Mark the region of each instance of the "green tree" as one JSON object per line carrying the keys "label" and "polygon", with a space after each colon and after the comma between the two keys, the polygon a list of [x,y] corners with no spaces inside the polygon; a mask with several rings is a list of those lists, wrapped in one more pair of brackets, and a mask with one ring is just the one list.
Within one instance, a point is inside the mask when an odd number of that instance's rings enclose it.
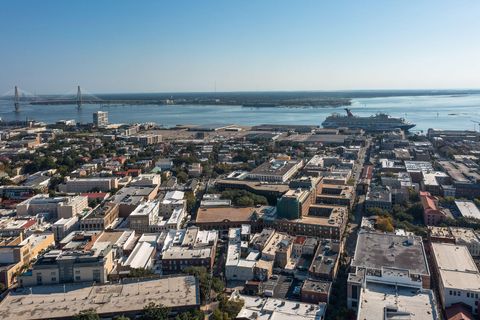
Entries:
{"label": "green tree", "polygon": [[142,277],[148,277],[154,275],[154,273],[152,270],[143,268],[135,268],[130,270],[129,277],[135,278]]}
{"label": "green tree", "polygon": [[376,223],[376,228],[382,231],[387,232],[393,232],[394,230],[394,228],[391,217],[387,216],[380,216],[382,217],[378,217]]}
{"label": "green tree", "polygon": [[223,292],[224,288],[224,284],[222,280],[216,277],[215,276],[212,280],[212,286],[211,286],[214,291],[218,293]]}
{"label": "green tree", "polygon": [[205,317],[204,313],[199,310],[196,309],[178,314],[175,318],[175,320],[204,320]]}
{"label": "green tree", "polygon": [[376,207],[371,207],[373,208],[368,208],[366,212],[367,216],[383,216],[388,215],[388,212],[386,210]]}
{"label": "green tree", "polygon": [[223,313],[228,315],[228,319],[235,319],[238,314],[243,307],[244,305],[244,301],[240,299],[230,299],[224,295],[221,295],[219,301],[219,308]]}
{"label": "green tree", "polygon": [[241,196],[243,197],[236,198],[235,201],[235,205],[247,207],[252,206],[254,206],[254,200],[251,198],[247,196]]}
{"label": "green tree", "polygon": [[423,207],[421,203],[420,202],[416,202],[418,203],[415,203],[408,208],[406,212],[411,215],[414,219],[415,220],[421,222],[419,221],[423,221]]}
{"label": "green tree", "polygon": [[228,320],[228,314],[223,312],[218,308],[214,310],[212,314],[212,320]]}
{"label": "green tree", "polygon": [[408,187],[409,200],[412,202],[418,202],[420,200],[419,195],[419,194],[415,189],[410,187],[409,189]]}
{"label": "green tree", "polygon": [[100,320],[100,318],[99,316],[94,309],[87,309],[89,310],[84,310],[79,312],[78,314],[73,317],[74,319],[75,320]]}
{"label": "green tree", "polygon": [[182,183],[186,183],[188,179],[188,175],[187,173],[183,171],[179,171],[176,175],[176,176],[178,180],[178,182]]}
{"label": "green tree", "polygon": [[168,319],[169,309],[164,306],[161,304],[155,304],[154,302],[150,302],[148,305],[143,308],[143,314],[141,317],[142,320],[164,320]]}
{"label": "green tree", "polygon": [[187,212],[191,213],[195,206],[196,202],[196,198],[193,192],[189,191],[185,193],[185,196],[187,204]]}

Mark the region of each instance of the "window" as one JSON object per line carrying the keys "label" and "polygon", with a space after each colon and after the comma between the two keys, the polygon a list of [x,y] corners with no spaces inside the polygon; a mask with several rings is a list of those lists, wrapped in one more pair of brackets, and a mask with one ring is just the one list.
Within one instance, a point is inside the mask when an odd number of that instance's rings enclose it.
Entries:
{"label": "window", "polygon": [[52,277],[51,280],[52,282],[56,282],[56,277]]}
{"label": "window", "polygon": [[97,282],[100,282],[101,280],[101,274],[100,270],[96,269],[94,270],[93,271],[93,280]]}
{"label": "window", "polygon": [[449,292],[449,295],[453,295],[453,293],[451,289]]}
{"label": "window", "polygon": [[81,279],[81,277],[77,275],[76,277],[75,275],[75,281],[80,281]]}
{"label": "window", "polygon": [[470,293],[468,291],[466,295],[467,295],[467,299],[468,298],[470,297]]}

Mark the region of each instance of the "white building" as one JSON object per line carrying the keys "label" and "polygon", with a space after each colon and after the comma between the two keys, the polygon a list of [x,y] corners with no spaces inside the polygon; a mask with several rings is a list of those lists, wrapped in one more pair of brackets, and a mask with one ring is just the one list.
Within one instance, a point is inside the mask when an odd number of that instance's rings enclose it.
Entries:
{"label": "white building", "polygon": [[72,216],[74,217],[66,218],[62,218],[55,222],[52,226],[52,232],[54,233],[54,237],[55,241],[60,241],[67,235],[73,231],[78,229],[79,223],[78,225],[78,220],[79,220],[77,216]]}
{"label": "white building", "polygon": [[412,290],[412,288],[378,283],[367,283],[361,292],[361,299],[358,307],[357,320],[374,319],[398,319],[421,320],[436,320],[438,317],[435,306],[435,296],[432,290],[421,289],[419,290]]}
{"label": "white building", "polygon": [[113,189],[117,189],[119,180],[116,178],[105,177],[103,178],[77,178],[73,179],[67,178],[64,184],[59,185],[59,191],[67,193],[81,193],[90,192],[94,190],[98,191],[103,192],[109,191]]}
{"label": "white building", "polygon": [[463,217],[470,218],[480,219],[480,211],[473,201],[465,201],[457,200],[456,199],[455,204],[460,213]]}
{"label": "white building", "polygon": [[470,254],[466,246],[444,243],[432,243],[433,258],[438,277],[438,290],[443,308],[447,308],[457,303],[462,303],[470,307],[473,314],[478,314],[478,302],[480,294],[480,274],[475,263]]}
{"label": "white building", "polygon": [[269,182],[285,182],[295,175],[299,171],[303,165],[303,161],[292,161],[275,159],[271,159],[271,160],[262,164],[256,168],[251,171],[247,176],[248,179]]}
{"label": "white building", "polygon": [[225,265],[225,276],[227,280],[244,281],[250,280],[254,279],[254,269],[256,265],[256,258],[258,258],[259,254],[255,255],[252,255],[250,259],[246,258],[242,258],[242,243],[241,234],[242,228],[229,228],[229,238],[227,254]]}
{"label": "white building", "polygon": [[148,202],[143,202],[130,214],[128,218],[129,222],[129,227],[139,233],[143,233],[150,232],[150,226],[154,223],[157,218],[158,220],[159,212],[159,201],[146,201]]}
{"label": "white building", "polygon": [[182,191],[168,191],[160,204],[160,215],[165,216],[170,216],[176,208],[182,207],[186,208],[186,202],[184,199],[184,192]]}
{"label": "white building", "polygon": [[108,112],[101,111],[97,111],[93,113],[93,122],[96,127],[103,127],[108,125]]}
{"label": "white building", "polygon": [[320,320],[324,319],[327,305],[325,303],[313,304],[281,299],[269,298],[265,298],[241,295],[237,292],[233,292],[231,299],[240,299],[244,301],[244,305],[236,318],[241,319],[278,320],[284,319],[293,320]]}
{"label": "white building", "polygon": [[462,228],[450,227],[450,231],[454,238],[457,245],[462,245],[466,246],[473,258],[474,257],[480,257],[480,240],[476,232],[472,229],[466,228]]}
{"label": "white building", "polygon": [[88,208],[88,198],[83,196],[67,197],[57,197],[51,198],[47,195],[39,194],[18,204],[16,208],[17,210],[17,215],[21,216],[32,215],[36,215],[40,213],[48,213],[57,218],[70,218],[80,213],[85,209]]}
{"label": "white building", "polygon": [[141,174],[137,177],[133,178],[131,182],[128,184],[131,186],[144,186],[153,187],[160,186],[161,182],[161,175],[157,174]]}

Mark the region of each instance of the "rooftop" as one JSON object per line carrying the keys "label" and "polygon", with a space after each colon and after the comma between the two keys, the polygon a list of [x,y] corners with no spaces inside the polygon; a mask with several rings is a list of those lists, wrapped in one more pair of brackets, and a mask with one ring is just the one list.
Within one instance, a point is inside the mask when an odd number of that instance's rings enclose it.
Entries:
{"label": "rooftop", "polygon": [[401,287],[397,287],[389,285],[369,283],[366,288],[362,290],[361,299],[358,310],[358,320],[376,319],[393,320],[432,320],[437,319],[434,296],[432,290],[420,290]]}
{"label": "rooftop", "polygon": [[466,246],[443,243],[432,243],[433,255],[439,270],[441,280],[445,288],[452,288],[480,292],[480,274],[475,263],[470,254]]}
{"label": "rooftop", "polygon": [[465,217],[471,218],[480,219],[480,211],[473,201],[466,201],[456,200],[455,203],[462,216]]}
{"label": "rooftop", "polygon": [[351,264],[355,267],[363,267],[371,269],[380,269],[384,267],[408,270],[414,274],[429,275],[428,265],[421,237],[413,236],[404,236],[392,234],[386,234],[371,232],[359,232],[354,258]]}
{"label": "rooftop", "polygon": [[192,307],[200,304],[198,286],[193,276],[179,276],[138,282],[118,284],[89,286],[77,284],[73,284],[50,286],[39,286],[30,288],[20,289],[10,292],[0,304],[0,318],[6,320],[49,319],[64,317],[71,317],[83,310],[91,309],[100,314],[108,314],[142,310],[148,303],[161,301],[164,306],[175,309],[186,306]]}
{"label": "rooftop", "polygon": [[237,297],[245,302],[243,307],[236,318],[266,320],[272,320],[289,319],[287,320],[321,319],[324,317],[326,309],[326,303],[312,304],[273,298],[264,298],[241,295],[237,294]]}
{"label": "rooftop", "polygon": [[273,159],[273,160],[265,162],[254,169],[249,174],[262,175],[284,175],[299,163],[298,161],[293,161],[281,160]]}
{"label": "rooftop", "polygon": [[303,285],[302,287],[302,291],[311,291],[319,293],[329,293],[332,284],[330,281],[314,280],[308,279],[306,280],[305,280]]}
{"label": "rooftop", "polygon": [[209,223],[222,222],[226,220],[231,221],[240,221],[242,222],[246,221],[250,221],[253,215],[257,208],[251,207],[207,207],[209,208],[201,207],[197,212],[196,223]]}

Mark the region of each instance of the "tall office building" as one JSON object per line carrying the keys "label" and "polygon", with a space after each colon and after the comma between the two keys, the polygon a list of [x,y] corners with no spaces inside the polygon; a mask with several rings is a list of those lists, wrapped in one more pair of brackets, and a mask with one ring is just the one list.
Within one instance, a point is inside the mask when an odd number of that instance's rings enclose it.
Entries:
{"label": "tall office building", "polygon": [[95,126],[100,127],[108,125],[108,112],[100,111],[98,111],[93,113],[93,122]]}

